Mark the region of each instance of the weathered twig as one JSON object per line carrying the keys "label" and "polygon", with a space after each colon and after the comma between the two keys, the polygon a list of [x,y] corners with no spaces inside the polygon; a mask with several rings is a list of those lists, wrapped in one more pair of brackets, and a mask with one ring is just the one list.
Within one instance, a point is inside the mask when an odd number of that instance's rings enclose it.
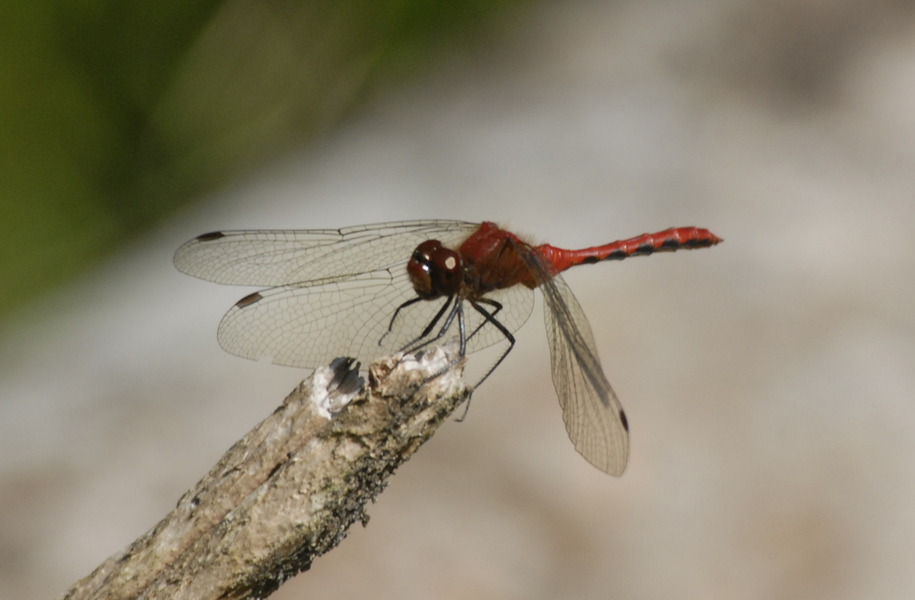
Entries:
{"label": "weathered twig", "polygon": [[[387,358],[371,363],[367,387],[345,361],[337,361],[298,386],[276,411],[231,448],[204,479],[181,497],[176,508],[151,530],[111,558],[65,593],[65,600],[184,598],[198,600],[266,597],[296,573],[309,568],[314,558],[333,548],[345,537],[347,528],[355,521],[367,522],[365,504],[381,493],[393,471],[413,454],[467,395],[458,366],[430,379],[454,359],[454,349],[435,348],[416,360]],[[333,414],[354,392],[351,402]]]}

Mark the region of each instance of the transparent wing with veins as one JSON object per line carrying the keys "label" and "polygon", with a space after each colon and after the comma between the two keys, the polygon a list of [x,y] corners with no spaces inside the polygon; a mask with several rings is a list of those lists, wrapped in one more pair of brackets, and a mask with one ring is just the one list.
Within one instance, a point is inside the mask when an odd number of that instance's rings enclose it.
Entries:
{"label": "transparent wing with veins", "polygon": [[447,248],[458,245],[478,228],[479,224],[446,220],[423,220],[375,224],[338,229],[225,231],[202,235],[182,245],[175,254],[174,265],[183,273],[220,284],[263,286],[279,286],[345,278],[406,263],[417,245],[428,239],[439,239]]}
{"label": "transparent wing with veins", "polygon": [[267,360],[280,365],[308,368],[321,366],[340,356],[350,356],[363,361],[399,350],[391,346],[398,341],[388,335],[383,346],[379,345],[395,307],[415,295],[404,270],[387,269],[363,273],[343,280],[321,281],[305,286],[282,286],[256,293],[257,301],[249,303],[244,299],[231,308],[219,324],[217,338],[221,346],[230,353],[254,360]]}
{"label": "transparent wing with veins", "polygon": [[[233,231],[206,234],[188,242],[177,251],[174,264],[184,273],[225,284],[277,286],[248,296],[233,306],[221,321],[217,335],[220,345],[232,354],[256,360],[264,359],[282,365],[309,368],[321,366],[340,356],[350,356],[366,363],[372,359],[398,351],[411,341],[435,338],[444,323],[443,318],[427,336],[419,338],[446,300],[418,302],[400,311],[394,324],[390,322],[398,306],[415,297],[405,266],[417,244],[428,239],[439,239],[444,245],[455,248],[479,226],[461,221],[413,221],[354,227],[336,230]],[[510,330],[515,331],[529,318],[533,305],[533,292],[520,286],[489,295],[504,306],[497,317]],[[503,341],[505,337],[475,311],[465,310],[468,334],[483,325],[467,344],[469,353]],[[444,342],[459,335],[456,320],[440,339]]]}
{"label": "transparent wing with veins", "polygon": [[[227,352],[255,360],[269,360],[275,364],[306,368],[321,366],[340,356],[351,356],[366,364],[372,359],[394,353],[417,339],[443,305],[445,300],[417,302],[401,311],[389,334],[385,335],[397,307],[415,296],[404,266],[368,272],[344,279],[313,282],[306,286],[283,286],[257,293],[258,299],[252,303],[244,299],[231,308],[221,321],[216,335],[220,344]],[[505,308],[496,316],[511,331],[517,330],[529,318],[533,305],[533,292],[522,286],[516,286],[496,296]],[[483,326],[468,342],[467,352],[473,352],[505,340],[504,336],[476,312],[465,309],[468,334]],[[456,319],[441,339],[441,343],[459,336]],[[435,338],[444,322],[442,318],[435,328],[422,341]]]}
{"label": "transparent wing with veins", "polygon": [[592,464],[606,473],[618,476],[625,470],[628,460],[628,424],[623,410],[602,369],[589,323],[581,307],[571,290],[554,268],[549,264],[531,246],[523,245],[517,247],[520,255],[534,275],[544,296],[544,316],[550,351],[552,377],[562,409],[563,417],[569,437],[580,454]]}

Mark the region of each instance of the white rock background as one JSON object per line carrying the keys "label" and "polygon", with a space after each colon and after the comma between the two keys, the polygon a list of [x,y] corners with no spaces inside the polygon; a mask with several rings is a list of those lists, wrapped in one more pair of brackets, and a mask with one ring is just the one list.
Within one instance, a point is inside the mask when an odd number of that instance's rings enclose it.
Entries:
{"label": "white rock background", "polygon": [[422,217],[494,220],[539,241],[580,248],[675,225],[703,225],[727,240],[719,248],[578,268],[566,276],[590,318],[606,370],[627,411],[632,431],[631,465],[622,479],[607,478],[580,459],[566,438],[550,377],[540,308],[519,334],[519,347],[478,393],[465,424],[449,424],[397,474],[371,511],[371,523],[278,592],[275,598],[728,598],[912,598],[915,586],[915,249],[915,14],[893,2],[727,2],[723,0],[659,0],[652,2],[570,2],[538,8],[500,45],[388,95],[331,137],[240,187],[210,199],[71,288],[22,315],[21,324],[0,334],[0,598],[53,597],[157,522],[234,441],[272,410],[305,373],[238,359],[219,350],[214,333],[224,310],[250,290],[220,287],[183,276],[171,267],[171,255],[183,241],[202,232],[226,228],[328,227]]}

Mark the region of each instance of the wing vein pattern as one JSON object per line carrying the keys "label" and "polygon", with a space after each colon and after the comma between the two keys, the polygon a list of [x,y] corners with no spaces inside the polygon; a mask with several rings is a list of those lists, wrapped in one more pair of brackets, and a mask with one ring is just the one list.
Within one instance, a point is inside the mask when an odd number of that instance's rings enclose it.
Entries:
{"label": "wing vein pattern", "polygon": [[[242,285],[273,286],[240,300],[222,319],[216,336],[224,350],[242,357],[295,367],[316,368],[340,356],[350,356],[364,362],[396,352],[418,337],[445,300],[416,303],[400,311],[390,333],[386,333],[397,307],[416,296],[406,271],[406,264],[417,244],[433,238],[454,249],[479,226],[473,223],[440,220],[398,222],[331,230],[226,231],[203,235],[183,245],[175,255],[175,264],[182,272],[218,283]],[[499,318],[509,330],[517,330],[528,318],[533,308],[533,293],[521,285],[489,295],[506,306]],[[505,337],[474,311],[466,311],[468,330],[481,330],[469,340],[467,352],[473,352],[503,341]],[[442,337],[444,342],[459,335],[456,321]],[[425,340],[439,333],[435,328]]]}
{"label": "wing vein pattern", "polygon": [[438,239],[446,246],[456,246],[480,225],[473,223],[443,220],[424,220],[386,223],[338,229],[298,230],[256,230],[216,232],[197,237],[181,246],[174,256],[175,266],[182,272],[206,280],[224,284],[260,286],[284,286],[316,280],[342,279],[355,275],[390,267],[407,262],[416,246],[427,239]]}
{"label": "wing vein pattern", "polygon": [[628,429],[622,408],[602,369],[591,329],[583,310],[571,290],[560,275],[534,248],[525,245],[517,247],[520,255],[534,275],[544,296],[544,317],[551,358],[552,377],[560,403],[568,435],[579,453],[593,465],[605,472],[618,476],[624,471],[628,461]]}

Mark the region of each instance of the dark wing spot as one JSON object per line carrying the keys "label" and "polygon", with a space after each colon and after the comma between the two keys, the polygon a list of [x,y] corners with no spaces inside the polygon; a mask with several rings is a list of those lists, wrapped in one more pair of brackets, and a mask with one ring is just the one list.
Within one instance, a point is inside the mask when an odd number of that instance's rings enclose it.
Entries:
{"label": "dark wing spot", "polygon": [[622,408],[619,412],[619,418],[622,424],[625,431],[628,432],[629,430],[628,421],[626,416]]}
{"label": "dark wing spot", "polygon": [[262,299],[262,295],[258,292],[255,292],[243,298],[236,303],[236,307],[240,308],[244,308],[253,304],[257,302]]}
{"label": "dark wing spot", "polygon": [[589,256],[584,259],[583,259],[581,264],[592,264],[598,262],[598,257],[594,256]]}
{"label": "dark wing spot", "polygon": [[212,232],[200,235],[195,239],[198,241],[203,242],[216,240],[226,236],[224,233],[217,231],[216,232]]}

